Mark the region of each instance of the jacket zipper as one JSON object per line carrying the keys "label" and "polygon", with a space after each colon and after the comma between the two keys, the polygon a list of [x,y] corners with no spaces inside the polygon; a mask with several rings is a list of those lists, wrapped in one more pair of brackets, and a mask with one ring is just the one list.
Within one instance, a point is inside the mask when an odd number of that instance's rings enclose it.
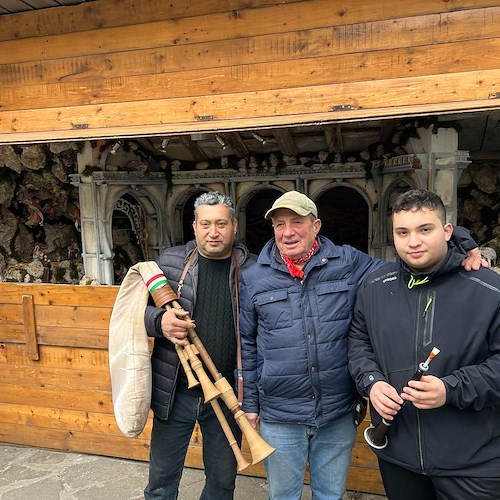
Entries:
{"label": "jacket zipper", "polygon": [[[421,289],[418,293],[417,300],[417,317],[415,343],[415,370],[419,363],[418,355],[420,339],[422,337],[424,347],[432,343],[433,337],[433,329],[435,305],[435,290],[426,290]],[[416,415],[417,447],[418,449],[419,463],[422,473],[424,473],[425,469],[423,445],[421,426],[420,410],[416,409]]]}

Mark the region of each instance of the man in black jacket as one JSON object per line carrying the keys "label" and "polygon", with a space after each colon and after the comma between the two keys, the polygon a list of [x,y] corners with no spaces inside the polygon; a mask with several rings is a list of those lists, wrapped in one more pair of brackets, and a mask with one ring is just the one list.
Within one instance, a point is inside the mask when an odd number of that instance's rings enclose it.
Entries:
{"label": "man in black jacket", "polygon": [[[199,422],[203,437],[203,453],[206,481],[200,498],[206,500],[233,499],[236,473],[236,460],[210,404],[205,404],[203,394],[197,387],[189,389],[185,372],[181,368],[175,349],[176,344],[186,344],[187,329],[195,327],[194,321],[185,319],[188,314],[196,320],[196,331],[218,369],[230,384],[234,385],[237,353],[237,283],[235,279],[239,270],[255,260],[244,246],[235,242],[237,221],[232,200],[218,191],[201,194],[195,201],[194,240],[185,245],[167,249],[160,255],[158,263],[173,289],[178,292],[183,310],[173,308],[168,311],[152,306],[147,307],[145,318],[147,333],[156,339],[152,356],[153,382],[151,407],[154,413],[150,455],[149,482],[145,490],[145,499],[176,500],[186,453],[195,424]],[[241,432],[225,405],[223,409],[236,439],[241,443]]]}
{"label": "man in black jacket", "polygon": [[[370,398],[372,419],[375,425],[383,418],[390,424],[387,445],[376,451],[387,495],[391,500],[450,499],[499,499],[500,489],[500,276],[487,268],[465,273],[460,265],[464,254],[449,243],[453,229],[445,219],[445,208],[440,198],[430,191],[413,190],[400,195],[393,208],[393,230],[395,247],[399,257],[398,262],[386,265],[368,276],[359,290],[349,337],[349,368],[360,392]],[[434,346],[440,350],[439,356],[431,363],[429,374],[418,380],[411,380],[420,361],[425,361]]]}

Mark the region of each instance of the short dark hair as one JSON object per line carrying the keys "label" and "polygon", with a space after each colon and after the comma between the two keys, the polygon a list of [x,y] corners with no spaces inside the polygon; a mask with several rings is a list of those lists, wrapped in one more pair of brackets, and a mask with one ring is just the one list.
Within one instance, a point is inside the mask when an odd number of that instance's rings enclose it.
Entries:
{"label": "short dark hair", "polygon": [[410,190],[403,193],[399,196],[393,206],[392,211],[393,214],[403,211],[419,210],[425,208],[436,212],[443,225],[446,224],[446,210],[442,200],[438,195],[430,191],[422,189],[417,189],[413,190]]}
{"label": "short dark hair", "polygon": [[203,193],[197,197],[194,203],[194,210],[195,220],[197,220],[197,210],[200,205],[223,205],[228,207],[231,220],[234,222],[235,218],[235,211],[233,202],[230,197],[221,193],[217,191],[211,191]]}

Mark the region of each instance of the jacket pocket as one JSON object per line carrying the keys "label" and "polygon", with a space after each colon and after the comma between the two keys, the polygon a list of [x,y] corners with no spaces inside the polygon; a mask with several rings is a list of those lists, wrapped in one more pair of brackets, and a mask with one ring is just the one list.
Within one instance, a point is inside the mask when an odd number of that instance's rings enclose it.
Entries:
{"label": "jacket pocket", "polygon": [[351,309],[349,304],[348,283],[344,281],[332,281],[330,282],[322,283],[315,286],[318,309],[320,320],[323,322],[338,320],[348,319],[350,314]]}
{"label": "jacket pocket", "polygon": [[282,289],[280,290],[275,290],[258,294],[255,298],[255,302],[259,313],[259,318],[263,323],[267,330],[273,330],[290,327],[292,324],[292,319],[291,308],[288,299],[288,293],[286,289]]}

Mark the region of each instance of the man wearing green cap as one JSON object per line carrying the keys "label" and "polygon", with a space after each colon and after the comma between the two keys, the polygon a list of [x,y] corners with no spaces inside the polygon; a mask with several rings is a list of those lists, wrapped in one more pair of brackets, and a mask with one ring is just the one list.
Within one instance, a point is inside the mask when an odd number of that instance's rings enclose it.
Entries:
{"label": "man wearing green cap", "polygon": [[264,439],[277,450],[264,461],[269,481],[269,495],[271,500],[292,500],[301,498],[305,467],[309,462],[311,487],[315,500],[342,499],[356,433],[352,412],[360,400],[348,370],[347,339],[357,290],[364,277],[385,263],[349,246],[338,246],[319,234],[321,226],[316,205],[306,195],[292,190],[279,197],[265,214],[265,218],[272,220],[274,236],[263,248],[257,262],[242,272],[240,291],[240,325],[242,344],[244,388],[243,409],[254,426],[260,417],[260,431]]}

